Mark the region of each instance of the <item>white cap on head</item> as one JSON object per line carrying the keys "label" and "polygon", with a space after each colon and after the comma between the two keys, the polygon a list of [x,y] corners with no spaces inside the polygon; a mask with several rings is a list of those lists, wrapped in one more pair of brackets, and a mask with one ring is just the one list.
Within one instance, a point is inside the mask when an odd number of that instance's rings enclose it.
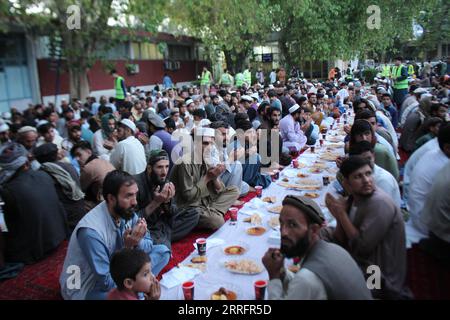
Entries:
{"label": "white cap on head", "polygon": [[186,102],[186,106],[188,106],[193,103],[195,102],[191,99],[188,99]]}
{"label": "white cap on head", "polygon": [[253,102],[253,98],[248,95],[244,95],[241,97],[241,101],[242,100],[252,103],[250,102]]}
{"label": "white cap on head", "polygon": [[420,94],[427,93],[427,90],[423,88],[418,88],[414,90],[415,95],[416,94]]}
{"label": "white cap on head", "polygon": [[291,114],[298,110],[300,107],[298,104],[297,104],[293,105],[293,106],[289,108],[289,113]]}
{"label": "white cap on head", "polygon": [[252,98],[258,100],[259,98],[259,97],[258,93],[253,93],[251,96]]}
{"label": "white cap on head", "polygon": [[196,135],[201,136],[211,137],[215,137],[215,133],[214,129],[210,128],[199,127],[197,128],[196,129]]}
{"label": "white cap on head", "polygon": [[28,132],[37,132],[36,128],[31,126],[25,126],[21,128],[17,131],[20,134]]}
{"label": "white cap on head", "polygon": [[136,133],[137,128],[135,124],[131,120],[127,119],[124,119],[120,121],[120,123],[126,126],[131,129],[134,134]]}
{"label": "white cap on head", "polygon": [[0,133],[1,133],[5,132],[9,130],[9,128],[8,124],[4,123],[3,122],[0,126]]}

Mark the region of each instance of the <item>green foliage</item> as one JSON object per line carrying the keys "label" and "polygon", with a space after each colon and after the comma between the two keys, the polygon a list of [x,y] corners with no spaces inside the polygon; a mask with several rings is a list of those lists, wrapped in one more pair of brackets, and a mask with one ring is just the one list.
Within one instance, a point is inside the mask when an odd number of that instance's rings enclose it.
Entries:
{"label": "green foliage", "polygon": [[373,83],[376,76],[378,72],[377,71],[375,68],[368,68],[363,71],[363,77],[365,82],[369,83]]}

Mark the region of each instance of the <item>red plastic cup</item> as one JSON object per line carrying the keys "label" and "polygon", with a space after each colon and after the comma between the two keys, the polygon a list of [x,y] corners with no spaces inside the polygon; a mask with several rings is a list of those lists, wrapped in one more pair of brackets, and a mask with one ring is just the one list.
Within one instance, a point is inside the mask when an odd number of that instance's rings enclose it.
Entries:
{"label": "red plastic cup", "polygon": [[204,238],[200,238],[196,240],[196,242],[198,253],[201,257],[202,256],[206,254],[206,239]]}
{"label": "red plastic cup", "polygon": [[230,215],[230,222],[231,224],[235,224],[237,221],[238,212],[238,208],[234,208],[234,207],[229,209]]}
{"label": "red plastic cup", "polygon": [[269,283],[265,280],[258,280],[254,282],[255,294],[255,300],[264,300],[266,288],[268,284]]}
{"label": "red plastic cup", "polygon": [[262,188],[263,190],[262,186],[255,186],[256,194],[258,198],[261,198],[262,196]]}
{"label": "red plastic cup", "polygon": [[319,142],[320,143],[320,147],[324,146],[323,145],[323,139],[320,139]]}
{"label": "red plastic cup", "polygon": [[187,281],[182,284],[183,293],[185,301],[186,300],[194,300],[194,286],[195,286],[193,281]]}
{"label": "red plastic cup", "polygon": [[292,163],[294,168],[298,168],[299,167],[299,163],[297,159],[293,159]]}

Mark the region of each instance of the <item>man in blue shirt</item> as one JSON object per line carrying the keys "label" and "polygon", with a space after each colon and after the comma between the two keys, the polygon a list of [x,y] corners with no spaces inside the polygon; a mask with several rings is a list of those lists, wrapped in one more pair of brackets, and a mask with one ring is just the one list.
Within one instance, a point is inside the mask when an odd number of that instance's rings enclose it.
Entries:
{"label": "man in blue shirt", "polygon": [[61,292],[64,299],[105,299],[108,292],[116,286],[110,274],[110,258],[114,252],[123,248],[139,248],[150,256],[152,264],[152,273],[156,275],[161,271],[168,262],[170,257],[170,250],[164,245],[154,245],[146,225],[145,219],[139,218],[135,213],[137,202],[136,198],[138,191],[138,187],[133,177],[125,172],[116,170],[109,173],[105,178],[103,185],[103,196],[105,200],[92,210],[80,221],[72,234],[60,279]]}
{"label": "man in blue shirt", "polygon": [[395,130],[398,126],[398,113],[397,108],[394,107],[390,94],[386,93],[382,95],[382,106],[385,112],[384,112],[391,122]]}
{"label": "man in blue shirt", "polygon": [[173,88],[173,84],[172,80],[168,74],[166,73],[165,72],[163,79],[163,85],[165,89]]}

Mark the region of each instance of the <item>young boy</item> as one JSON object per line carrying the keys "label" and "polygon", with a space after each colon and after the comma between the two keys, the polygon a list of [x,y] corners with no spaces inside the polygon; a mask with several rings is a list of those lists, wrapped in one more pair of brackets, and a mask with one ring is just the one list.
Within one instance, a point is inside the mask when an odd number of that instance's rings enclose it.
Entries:
{"label": "young boy", "polygon": [[146,300],[158,300],[161,292],[159,282],[151,272],[151,265],[149,257],[145,252],[139,249],[131,249],[125,248],[113,254],[110,264],[110,273],[117,286],[109,292],[107,299],[110,300],[140,300],[138,295],[142,292]]}

